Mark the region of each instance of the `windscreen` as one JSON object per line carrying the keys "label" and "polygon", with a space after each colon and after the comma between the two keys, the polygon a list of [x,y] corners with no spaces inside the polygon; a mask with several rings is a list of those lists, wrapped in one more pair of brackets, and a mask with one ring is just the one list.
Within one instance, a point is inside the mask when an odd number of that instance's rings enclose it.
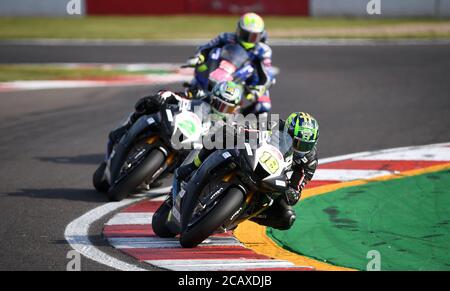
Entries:
{"label": "windscreen", "polygon": [[231,63],[237,67],[238,68],[242,66],[248,59],[248,54],[245,49],[241,46],[236,44],[231,44],[223,47],[221,53],[221,58]]}
{"label": "windscreen", "polygon": [[268,144],[272,145],[280,150],[281,153],[286,157],[287,154],[291,152],[292,144],[292,138],[287,132],[283,131],[276,130],[270,135],[268,140]]}

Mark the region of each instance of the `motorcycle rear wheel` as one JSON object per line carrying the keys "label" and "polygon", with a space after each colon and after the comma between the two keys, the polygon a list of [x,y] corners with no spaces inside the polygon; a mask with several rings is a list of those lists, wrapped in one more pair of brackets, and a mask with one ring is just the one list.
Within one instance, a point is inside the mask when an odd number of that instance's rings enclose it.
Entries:
{"label": "motorcycle rear wheel", "polygon": [[194,225],[182,233],[180,237],[180,243],[183,248],[192,248],[201,243],[218,229],[226,220],[231,218],[236,211],[241,207],[244,201],[244,194],[239,188],[230,188],[227,192],[209,212],[205,215]]}

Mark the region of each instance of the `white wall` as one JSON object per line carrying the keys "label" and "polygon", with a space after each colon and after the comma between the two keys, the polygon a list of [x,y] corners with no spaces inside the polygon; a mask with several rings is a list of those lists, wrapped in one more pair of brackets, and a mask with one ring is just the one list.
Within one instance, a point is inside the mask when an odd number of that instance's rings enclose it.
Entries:
{"label": "white wall", "polygon": [[381,15],[377,16],[367,15],[366,7],[370,0],[310,0],[310,16],[356,16],[379,17],[419,17],[450,16],[450,0],[380,0],[381,6]]}
{"label": "white wall", "polygon": [[440,0],[439,6],[440,6],[438,10],[439,16],[450,16],[450,0]]}
{"label": "white wall", "polygon": [[[0,0],[0,16],[69,16],[66,9],[67,5],[71,0]],[[83,16],[84,13],[84,0],[78,0],[81,5],[81,10]]]}

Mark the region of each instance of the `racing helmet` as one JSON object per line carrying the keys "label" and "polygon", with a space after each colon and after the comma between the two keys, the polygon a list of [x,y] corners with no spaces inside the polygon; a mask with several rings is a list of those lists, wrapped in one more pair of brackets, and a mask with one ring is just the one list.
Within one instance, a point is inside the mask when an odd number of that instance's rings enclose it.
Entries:
{"label": "racing helmet", "polygon": [[314,117],[309,114],[305,112],[295,112],[290,114],[285,123],[285,129],[292,138],[293,140],[293,146],[294,152],[303,156],[308,153],[313,149],[317,142],[319,137],[319,126],[317,121]]}
{"label": "racing helmet", "polygon": [[211,94],[211,105],[213,112],[220,115],[227,114],[234,114],[239,106],[240,104],[243,93],[243,87],[240,85],[230,81],[217,83],[213,88]]}
{"label": "racing helmet", "polygon": [[258,15],[254,13],[245,13],[240,19],[238,23],[236,32],[237,38],[240,44],[246,49],[250,49],[254,47],[257,43],[261,41],[261,39],[264,34],[264,22],[262,18]]}

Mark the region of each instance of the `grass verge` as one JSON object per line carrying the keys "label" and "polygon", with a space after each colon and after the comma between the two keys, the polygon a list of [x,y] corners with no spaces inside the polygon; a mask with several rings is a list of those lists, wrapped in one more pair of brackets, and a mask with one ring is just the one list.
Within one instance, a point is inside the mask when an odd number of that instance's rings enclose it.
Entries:
{"label": "grass verge", "polygon": [[[116,17],[54,18],[29,18],[7,17],[0,18],[0,39],[34,39],[38,38],[87,39],[133,39],[156,40],[211,38],[223,31],[233,31],[237,20],[237,16],[153,16],[151,17]],[[265,17],[266,25],[270,37],[285,38],[437,38],[450,38],[450,19],[390,19],[326,18],[284,17]]]}
{"label": "grass verge", "polygon": [[45,65],[0,65],[0,82],[38,80],[75,80],[95,78],[105,78],[114,77],[120,75],[135,74],[134,72],[130,72],[119,70],[108,70],[94,67],[80,68],[63,67],[59,66]]}

